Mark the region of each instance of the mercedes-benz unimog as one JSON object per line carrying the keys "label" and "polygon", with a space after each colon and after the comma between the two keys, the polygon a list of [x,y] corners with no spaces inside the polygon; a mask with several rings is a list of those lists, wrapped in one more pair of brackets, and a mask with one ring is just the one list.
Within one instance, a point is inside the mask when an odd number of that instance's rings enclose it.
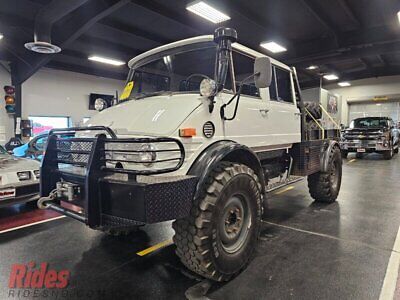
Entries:
{"label": "mercedes-benz unimog", "polygon": [[[307,176],[311,196],[318,202],[331,203],[337,199],[341,183],[342,163],[337,130],[325,130],[319,125],[320,112],[316,106],[303,102],[295,69],[237,43],[236,31],[229,28],[218,28],[213,35],[196,37],[168,44],[146,52],[129,61],[130,70],[125,89],[118,104],[103,110],[91,119],[87,127],[52,130],[41,168],[41,198],[38,207],[54,210],[84,223],[93,229],[116,233],[147,224],[173,220],[174,239],[177,254],[185,266],[202,276],[218,281],[225,281],[237,274],[249,264],[258,240],[264,202],[268,191],[286,184],[299,176]],[[64,203],[72,204],[80,208],[74,210]]]}

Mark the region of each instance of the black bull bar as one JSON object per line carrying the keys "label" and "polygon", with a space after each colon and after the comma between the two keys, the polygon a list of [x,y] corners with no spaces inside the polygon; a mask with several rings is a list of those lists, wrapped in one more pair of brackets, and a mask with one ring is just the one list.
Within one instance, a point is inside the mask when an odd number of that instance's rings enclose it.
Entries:
{"label": "black bull bar", "polygon": [[[188,175],[178,176],[149,176],[174,172],[182,166],[185,156],[183,144],[177,139],[165,137],[155,138],[117,138],[111,128],[100,126],[78,128],[56,129],[50,132],[46,150],[40,171],[41,180],[40,187],[41,198],[38,205],[42,208],[48,208],[85,223],[93,228],[106,227],[120,227],[150,223],[155,223],[180,218],[188,215],[192,204],[197,182],[197,177]],[[57,188],[60,182],[73,185],[78,192],[73,195],[73,199],[65,199]],[[93,137],[76,137],[77,132],[89,133],[100,132]],[[79,207],[79,210],[67,208],[63,203],[68,203]]]}

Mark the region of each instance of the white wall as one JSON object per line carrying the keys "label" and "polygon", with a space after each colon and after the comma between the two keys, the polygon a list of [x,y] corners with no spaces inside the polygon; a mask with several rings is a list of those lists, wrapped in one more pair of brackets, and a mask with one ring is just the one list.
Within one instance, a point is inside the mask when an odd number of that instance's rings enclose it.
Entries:
{"label": "white wall", "polygon": [[0,144],[3,145],[13,136],[14,122],[13,116],[6,113],[5,106],[4,96],[5,94],[3,88],[6,85],[10,85],[11,83],[11,77],[10,75],[7,71],[0,67]]}
{"label": "white wall", "polygon": [[78,125],[84,117],[90,117],[96,113],[96,111],[88,109],[90,93],[97,93],[114,95],[117,89],[120,94],[124,86],[124,81],[104,78],[84,74],[43,68],[22,84],[22,118],[26,118],[29,116],[64,116],[71,117],[73,125]]}
{"label": "white wall", "polygon": [[341,88],[336,85],[328,85],[323,87],[334,93],[340,94],[342,97],[342,121],[344,124],[348,124],[348,100],[364,98],[369,97],[373,98],[375,96],[386,96],[400,94],[400,76],[386,76],[388,77],[371,78],[353,81],[351,82],[352,86],[346,87]]}

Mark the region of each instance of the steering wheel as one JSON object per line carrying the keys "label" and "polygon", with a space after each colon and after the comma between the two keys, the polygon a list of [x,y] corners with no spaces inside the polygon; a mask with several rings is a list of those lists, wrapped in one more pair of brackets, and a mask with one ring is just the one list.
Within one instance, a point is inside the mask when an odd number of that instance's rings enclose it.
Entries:
{"label": "steering wheel", "polygon": [[185,89],[187,92],[188,88],[188,87],[190,80],[191,79],[195,77],[199,77],[207,79],[209,79],[211,78],[206,75],[198,73],[193,73],[195,74],[192,74],[185,78]]}

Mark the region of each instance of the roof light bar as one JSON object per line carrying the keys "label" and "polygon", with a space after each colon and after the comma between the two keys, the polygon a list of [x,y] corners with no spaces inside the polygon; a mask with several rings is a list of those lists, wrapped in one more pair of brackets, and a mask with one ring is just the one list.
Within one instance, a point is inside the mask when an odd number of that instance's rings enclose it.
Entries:
{"label": "roof light bar", "polygon": [[325,79],[331,81],[339,79],[339,77],[335,74],[327,74],[323,76]]}
{"label": "roof light bar", "polygon": [[89,59],[89,60],[112,65],[117,66],[125,65],[125,62],[113,59],[97,56],[91,56],[87,58]]}
{"label": "roof light bar", "polygon": [[342,87],[347,87],[352,85],[348,82],[339,82],[338,85]]}
{"label": "roof light bar", "polygon": [[186,9],[191,12],[215,24],[223,22],[229,20],[230,18],[229,16],[218,10],[206,3],[202,1],[197,1],[191,3],[187,5]]}
{"label": "roof light bar", "polygon": [[284,47],[273,41],[269,42],[264,42],[259,45],[264,48],[273,53],[279,53],[287,51],[288,50]]}

